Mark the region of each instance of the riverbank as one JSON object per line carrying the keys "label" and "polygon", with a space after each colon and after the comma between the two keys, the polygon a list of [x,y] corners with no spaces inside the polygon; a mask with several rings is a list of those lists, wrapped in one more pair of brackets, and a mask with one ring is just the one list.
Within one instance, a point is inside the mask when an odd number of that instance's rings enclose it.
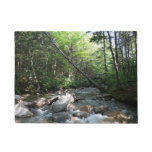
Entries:
{"label": "riverbank", "polygon": [[119,101],[123,103],[125,103],[132,106],[137,107],[137,86],[131,86],[121,89],[111,90],[109,89],[105,91],[109,93],[113,96],[112,97]]}

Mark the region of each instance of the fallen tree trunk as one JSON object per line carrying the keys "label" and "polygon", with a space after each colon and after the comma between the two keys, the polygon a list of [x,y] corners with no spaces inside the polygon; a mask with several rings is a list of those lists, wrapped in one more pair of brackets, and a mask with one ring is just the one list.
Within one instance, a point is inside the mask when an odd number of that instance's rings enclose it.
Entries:
{"label": "fallen tree trunk", "polygon": [[52,35],[50,35],[46,32],[45,31],[45,35],[47,35],[52,44],[59,52],[74,68],[78,71],[86,78],[88,78],[86,79],[96,87],[100,89],[103,88],[97,84],[89,77],[82,71],[70,60],[69,59],[64,53],[56,44],[50,36]]}

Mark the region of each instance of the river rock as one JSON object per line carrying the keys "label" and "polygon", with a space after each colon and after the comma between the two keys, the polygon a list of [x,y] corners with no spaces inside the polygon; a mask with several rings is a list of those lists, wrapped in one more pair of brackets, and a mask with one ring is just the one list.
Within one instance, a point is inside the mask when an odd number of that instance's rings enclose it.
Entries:
{"label": "river rock", "polygon": [[65,94],[67,95],[63,95],[59,96],[59,99],[55,102],[52,103],[52,110],[53,112],[57,112],[66,111],[67,109],[67,107],[68,105],[73,103],[74,101],[74,99],[72,95],[67,93]]}
{"label": "river rock", "polygon": [[27,107],[30,108],[34,107],[35,105],[35,103],[33,102],[28,102],[21,100],[19,100],[18,103],[22,104]]}
{"label": "river rock", "polygon": [[33,116],[33,113],[31,111],[30,112],[28,108],[21,103],[19,103],[15,105],[15,116],[18,117],[28,117]]}
{"label": "river rock", "polygon": [[68,121],[66,122],[73,123],[82,123],[81,119],[77,117],[71,117],[70,121]]}
{"label": "river rock", "polygon": [[89,116],[89,113],[84,111],[77,111],[73,113],[73,116],[83,118],[85,118]]}
{"label": "river rock", "polygon": [[53,103],[54,102],[58,100],[58,96],[53,96],[55,97],[47,98],[46,102],[48,105]]}
{"label": "river rock", "polygon": [[91,113],[92,107],[89,105],[84,105],[86,106],[82,106],[78,107],[78,110],[83,111],[90,113]]}
{"label": "river rock", "polygon": [[103,98],[109,100],[113,98],[114,97],[110,94],[104,93],[102,95]]}
{"label": "river rock", "polygon": [[115,102],[116,101],[113,97],[111,100],[111,101]]}
{"label": "river rock", "polygon": [[19,95],[15,95],[15,103],[16,103],[23,98]]}
{"label": "river rock", "polygon": [[84,88],[75,90],[76,99],[77,97],[80,101],[81,100],[87,99],[96,100],[96,95],[99,95],[100,94],[100,90],[95,88],[90,88],[92,87],[88,88]]}
{"label": "river rock", "polygon": [[22,99],[25,99],[31,96],[30,94],[22,94]]}
{"label": "river rock", "polygon": [[67,105],[67,103],[62,103],[58,101],[56,103],[55,101],[52,105],[52,110],[53,112],[57,112],[66,111]]}
{"label": "river rock", "polygon": [[46,98],[41,98],[35,101],[35,107],[38,108],[39,108],[45,105],[46,103]]}
{"label": "river rock", "polygon": [[68,110],[66,111],[72,111],[77,110],[77,108],[74,104],[70,103],[71,104],[68,104],[66,109]]}
{"label": "river rock", "polygon": [[102,99],[104,97],[100,94],[95,97],[98,99]]}
{"label": "river rock", "polygon": [[57,112],[59,113],[54,113],[52,116],[52,120],[55,122],[63,123],[64,122],[68,119],[70,119],[70,114],[67,112]]}
{"label": "river rock", "polygon": [[112,111],[114,112],[110,112],[104,113],[109,117],[110,117],[120,122],[122,122],[130,120],[130,117],[120,111]]}
{"label": "river rock", "polygon": [[109,108],[107,106],[103,105],[95,107],[94,106],[94,111],[95,113],[99,113],[104,114]]}
{"label": "river rock", "polygon": [[103,123],[103,120],[108,118],[109,117],[99,114],[91,114],[87,119],[86,117],[86,122],[89,123]]}

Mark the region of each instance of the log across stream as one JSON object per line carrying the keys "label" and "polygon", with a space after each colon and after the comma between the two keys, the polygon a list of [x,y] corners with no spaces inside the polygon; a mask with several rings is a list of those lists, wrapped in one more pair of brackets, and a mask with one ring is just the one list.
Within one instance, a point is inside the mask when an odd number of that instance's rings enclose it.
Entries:
{"label": "log across stream", "polygon": [[36,97],[38,99],[31,99],[31,97],[27,97],[21,96],[17,101],[15,105],[15,121],[18,123],[104,123],[137,123],[137,112],[136,108],[130,106],[117,101],[109,94],[102,93],[96,88],[89,88],[84,88],[72,89],[62,90],[54,92],[50,92],[50,93],[42,96]]}

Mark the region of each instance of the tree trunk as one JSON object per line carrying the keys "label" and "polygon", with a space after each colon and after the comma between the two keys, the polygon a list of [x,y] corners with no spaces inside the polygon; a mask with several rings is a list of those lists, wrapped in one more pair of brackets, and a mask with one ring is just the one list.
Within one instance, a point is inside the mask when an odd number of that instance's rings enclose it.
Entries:
{"label": "tree trunk", "polygon": [[130,50],[130,43],[129,34],[128,37],[128,53],[126,54],[128,54],[127,58],[127,62],[128,68],[127,66],[128,70],[128,78],[129,80],[130,70],[130,56],[129,58]]}
{"label": "tree trunk", "polygon": [[118,87],[121,87],[120,79],[118,67],[118,64],[115,58],[112,47],[111,37],[109,32],[107,32],[109,37],[110,50],[112,55],[114,67],[115,68],[116,76]]}
{"label": "tree trunk", "polygon": [[[117,32],[114,32],[115,36],[115,55],[117,64],[119,65],[118,60],[118,56],[117,43]],[[118,67],[119,69],[119,66]]]}
{"label": "tree trunk", "polygon": [[124,67],[124,60],[123,53],[123,49],[122,45],[121,45],[119,40],[122,38],[120,36],[118,39],[118,47],[120,51],[121,57],[121,61],[122,63],[121,68],[123,71]]}
{"label": "tree trunk", "polygon": [[49,55],[49,51],[46,57],[46,75],[48,71],[48,65]]}
{"label": "tree trunk", "polygon": [[135,73],[134,66],[134,62],[133,53],[134,55],[133,51],[132,40],[131,38],[131,43],[130,48],[132,56],[131,57],[131,63],[132,61],[131,68],[133,73]]}
{"label": "tree trunk", "polygon": [[31,68],[30,67],[31,71],[31,77],[33,74],[34,80],[37,84],[38,87],[37,90],[40,91],[40,87],[39,82],[37,78],[33,64],[33,60],[34,52],[32,49],[32,53],[29,49],[30,60],[30,64]]}
{"label": "tree trunk", "polygon": [[127,41],[128,41],[127,38],[127,32],[124,32],[124,36],[125,46],[125,62],[126,60],[125,65],[126,73],[127,81],[128,79],[129,74],[127,73],[129,73],[128,68],[128,53],[127,46],[128,48]]}
{"label": "tree trunk", "polygon": [[106,55],[106,51],[105,38],[104,31],[103,34],[103,39],[104,51],[104,58],[105,68],[105,72],[109,71],[108,70],[107,68]]}
{"label": "tree trunk", "polygon": [[125,43],[124,41],[125,45],[125,56],[127,62],[127,56],[128,58],[127,51],[127,43],[126,32],[124,32],[124,39]]}
{"label": "tree trunk", "polygon": [[[69,60],[73,61],[72,60],[72,50],[73,52],[72,42],[69,47]],[[69,78],[71,81],[72,77],[72,68],[70,63],[69,65]]]}
{"label": "tree trunk", "polygon": [[56,56],[54,59],[53,71],[54,75],[56,75],[57,67]]}
{"label": "tree trunk", "polygon": [[45,35],[47,35],[53,45],[65,59],[78,71],[86,78],[87,78],[90,83],[91,83],[96,87],[100,89],[103,88],[97,84],[90,78],[82,71],[76,66],[75,65],[72,61],[69,60],[69,59],[64,53],[56,44],[52,39],[50,36],[52,36],[47,34],[49,33],[45,33]]}
{"label": "tree trunk", "polygon": [[136,58],[136,67],[137,65],[137,33],[138,32],[134,31],[135,41],[135,46]]}

